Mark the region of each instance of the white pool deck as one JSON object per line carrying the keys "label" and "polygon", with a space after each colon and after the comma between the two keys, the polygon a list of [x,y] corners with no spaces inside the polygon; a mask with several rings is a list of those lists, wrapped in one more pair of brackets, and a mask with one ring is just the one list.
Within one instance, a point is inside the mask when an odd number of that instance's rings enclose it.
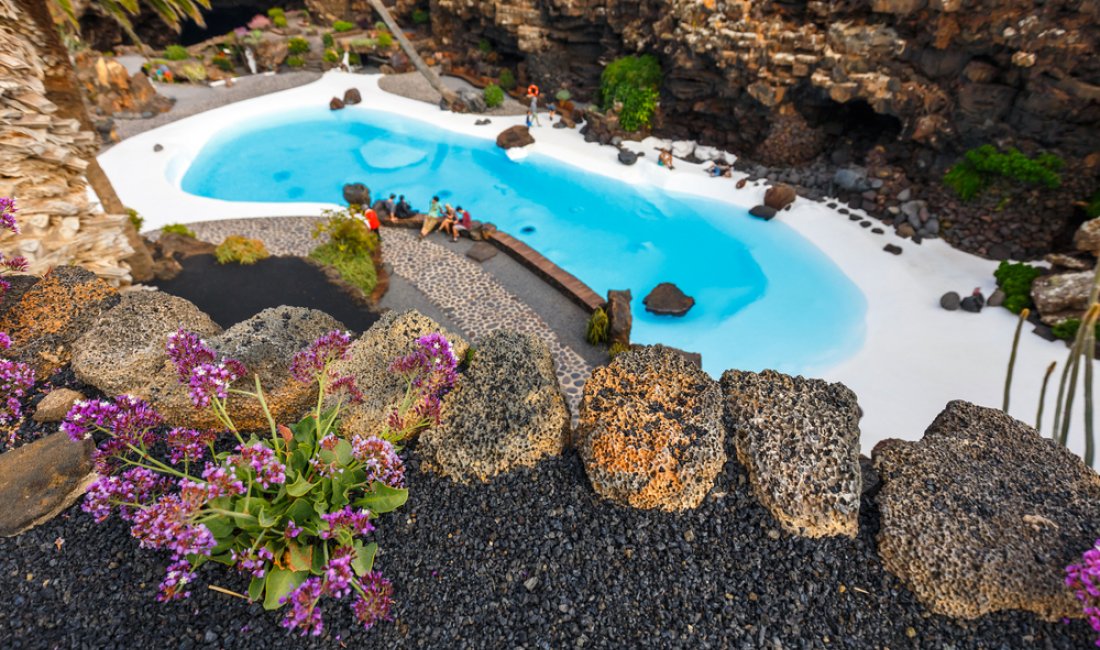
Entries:
{"label": "white pool deck", "polygon": [[[988,296],[995,288],[992,272],[997,264],[954,249],[939,239],[917,245],[889,234],[875,235],[821,204],[801,199],[777,217],[824,251],[867,296],[866,339],[857,354],[819,374],[827,380],[843,382],[855,391],[865,414],[860,424],[862,450],[868,454],[876,443],[887,438],[917,439],[949,400],[959,399],[1000,408],[1006,368],[1017,317],[1003,308],[988,308],[977,314],[940,309],[939,297],[951,289],[965,296],[977,286]],[[278,111],[324,105],[351,86],[360,89],[364,107],[397,113],[479,138],[493,140],[504,127],[523,123],[523,117],[493,117],[491,126],[474,126],[476,115],[446,113],[432,105],[386,93],[378,87],[379,76],[330,72],[315,83],[213,109],[127,139],[98,157],[124,203],[144,215],[147,230],[175,222],[184,223],[232,218],[314,215],[333,204],[232,202],[189,195],[180,188],[185,171],[212,135],[221,129]],[[764,185],[734,188],[737,178],[711,178],[702,172],[703,166],[677,161],[675,171],[657,166],[653,140],[626,146],[650,152],[629,168],[617,162],[617,149],[584,142],[577,130],[550,128],[544,118],[544,127],[531,129],[537,143],[511,156],[519,165],[529,149],[589,171],[635,184],[654,186],[723,201],[745,210],[763,202]],[[1068,352],[1064,345],[1039,339],[1024,325],[1012,388],[1010,414],[1033,425],[1043,376],[1051,361],[1059,362],[1047,394],[1043,431],[1050,435],[1059,374]],[[1084,448],[1083,404],[1079,386],[1069,446],[1079,454]],[[905,251],[897,257],[881,250],[886,243],[899,244]]]}

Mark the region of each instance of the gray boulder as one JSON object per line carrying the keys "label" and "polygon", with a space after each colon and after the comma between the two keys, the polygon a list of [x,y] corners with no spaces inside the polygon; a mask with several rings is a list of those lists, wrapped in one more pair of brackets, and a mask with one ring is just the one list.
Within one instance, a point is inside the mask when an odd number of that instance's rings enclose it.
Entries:
{"label": "gray boulder", "polygon": [[165,349],[168,336],[182,327],[203,337],[210,337],[221,333],[222,329],[203,312],[187,300],[157,291],[132,291],[124,294],[119,304],[101,315],[90,329],[74,343],[72,366],[78,379],[99,389],[111,397],[133,390],[136,382],[140,382],[158,372],[167,360]]}
{"label": "gray boulder", "polygon": [[625,165],[631,165],[635,164],[639,156],[637,153],[626,149],[621,149],[617,156],[619,162]]}
{"label": "gray boulder", "polygon": [[754,494],[787,531],[808,537],[843,536],[855,537],[858,531],[861,485],[859,458],[859,408],[855,394],[843,384],[790,376],[768,370],[758,373],[729,370],[722,375],[721,384],[725,402],[724,420],[727,431],[734,439],[739,461],[746,468]]}
{"label": "gray boulder", "polygon": [[458,99],[469,113],[483,113],[488,109],[482,93],[468,89],[463,89],[458,91]]}
{"label": "gray boulder", "polygon": [[867,180],[867,174],[866,169],[859,167],[840,168],[835,172],[833,178],[833,183],[845,190],[852,192],[861,192],[867,190],[870,186]]}
{"label": "gray boulder", "polygon": [[1088,220],[1081,225],[1075,233],[1073,241],[1075,246],[1078,250],[1091,253],[1100,258],[1100,217]]}
{"label": "gray boulder", "polygon": [[960,308],[961,298],[957,292],[951,291],[945,293],[940,299],[940,306],[944,309],[950,311],[955,311]]}
{"label": "gray boulder", "polygon": [[483,481],[520,467],[531,467],[544,457],[560,455],[566,441],[570,417],[555,374],[553,360],[546,344],[532,334],[503,331],[495,331],[479,341],[469,367],[456,388],[445,400],[441,425],[421,433],[417,449],[427,468],[460,482]]}
{"label": "gray boulder", "polygon": [[1080,318],[1087,306],[1095,275],[1093,271],[1045,275],[1035,279],[1031,288],[1031,296],[1041,316],[1041,320],[1045,323],[1053,325],[1069,318]]}
{"label": "gray boulder", "polygon": [[768,221],[772,219],[776,216],[777,212],[774,208],[764,205],[757,205],[749,210],[749,215]]}
{"label": "gray boulder", "polygon": [[617,356],[611,364],[596,368],[584,387],[578,428],[574,432],[574,442],[594,490],[603,497],[620,504],[643,509],[682,510],[695,508],[700,505],[726,461],[721,396],[718,383],[675,351],[658,345],[637,348]]}
{"label": "gray boulder", "polygon": [[885,568],[899,577],[933,613],[972,619],[999,610],[1028,610],[1048,620],[1082,616],[1081,607],[1064,583],[1065,568],[1095,543],[1100,515],[1100,477],[1069,451],[998,410],[955,400],[936,418],[919,442],[885,441],[876,446],[872,458],[883,485],[876,499],[882,516],[877,546]]}

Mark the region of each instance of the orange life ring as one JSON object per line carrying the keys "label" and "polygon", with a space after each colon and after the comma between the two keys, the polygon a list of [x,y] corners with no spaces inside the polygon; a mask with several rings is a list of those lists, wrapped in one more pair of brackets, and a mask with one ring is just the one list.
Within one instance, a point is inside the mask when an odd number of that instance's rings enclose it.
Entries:
{"label": "orange life ring", "polygon": [[527,90],[528,95],[532,95],[538,98],[539,94],[539,89],[536,84],[530,84]]}

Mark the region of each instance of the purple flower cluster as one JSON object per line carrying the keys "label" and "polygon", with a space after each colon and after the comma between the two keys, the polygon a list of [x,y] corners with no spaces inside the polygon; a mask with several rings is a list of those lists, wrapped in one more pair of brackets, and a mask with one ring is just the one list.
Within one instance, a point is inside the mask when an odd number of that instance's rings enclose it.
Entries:
{"label": "purple flower cluster", "polygon": [[188,598],[192,593],[185,588],[194,580],[195,575],[191,570],[190,563],[184,559],[180,559],[169,565],[164,580],[160,583],[157,598],[158,602],[166,602]]}
{"label": "purple flower cluster", "polygon": [[0,228],[6,229],[18,235],[20,231],[14,215],[17,211],[15,204],[15,199],[11,197],[0,197]]}
{"label": "purple flower cluster", "polygon": [[342,598],[351,592],[354,577],[351,565],[354,558],[354,548],[343,546],[337,548],[326,567],[324,575],[324,587],[326,593],[336,598]]}
{"label": "purple flower cluster", "polygon": [[205,525],[192,522],[202,504],[187,500],[178,495],[165,495],[154,503],[140,510],[134,516],[130,534],[138,540],[142,548],[165,549],[173,552],[173,559],[178,560],[190,555],[208,555],[217,543],[210,531]]}
{"label": "purple flower cluster", "polygon": [[416,350],[393,361],[390,366],[391,371],[405,378],[418,388],[424,388],[431,392],[442,391],[442,395],[454,384],[455,372],[458,363],[450,344],[441,333],[432,333],[416,339]]}
{"label": "purple flower cluster", "polygon": [[100,476],[89,486],[82,508],[84,512],[91,514],[96,521],[101,523],[109,517],[113,504],[121,504],[119,510],[120,517],[131,522],[134,517],[134,505],[143,506],[151,503],[170,486],[170,481],[145,468],[134,467],[114,476]]}
{"label": "purple flower cluster", "polygon": [[[1100,633],[1100,539],[1095,545],[1083,554],[1081,564],[1074,564],[1066,567],[1066,585],[1074,590],[1076,598],[1083,604],[1083,611],[1094,631]],[[1098,638],[1095,645],[1100,646],[1100,638]]]}
{"label": "purple flower cluster", "polygon": [[323,630],[322,612],[317,606],[318,602],[323,594],[323,587],[321,579],[316,577],[311,577],[306,580],[294,591],[289,594],[282,602],[291,604],[291,608],[281,625],[288,629],[300,629],[302,637],[308,634],[319,636]]}
{"label": "purple flower cluster", "polygon": [[351,607],[357,619],[369,630],[377,622],[383,620],[392,621],[391,609],[393,604],[393,588],[390,582],[377,571],[366,574],[361,582],[362,594]]}
{"label": "purple flower cluster", "polygon": [[192,369],[199,365],[210,364],[214,362],[216,358],[214,353],[197,334],[180,328],[174,333],[169,335],[166,344],[166,351],[169,358],[173,363],[177,371],[178,377],[181,383],[189,380]]}
{"label": "purple flower cluster", "polygon": [[100,429],[112,436],[93,453],[93,460],[99,473],[104,475],[116,472],[122,460],[131,453],[130,446],[145,447],[154,441],[154,429],[163,423],[163,419],[150,405],[133,396],[121,395],[113,402],[103,400],[77,401],[67,414],[60,429],[76,442],[91,436],[94,430]]}
{"label": "purple flower cluster", "polygon": [[275,451],[261,443],[255,443],[249,446],[237,445],[238,454],[229,458],[230,462],[243,469],[251,470],[255,476],[255,480],[263,489],[268,489],[273,485],[286,483],[286,466],[277,459]]}
{"label": "purple flower cluster", "polygon": [[318,376],[325,372],[328,365],[337,360],[346,359],[351,342],[351,333],[334,330],[316,339],[308,348],[299,352],[294,356],[289,369],[292,376],[300,382],[309,383],[317,380]]}
{"label": "purple flower cluster", "polygon": [[216,355],[198,335],[181,328],[169,336],[166,345],[166,352],[176,369],[180,383],[186,383],[189,387],[192,401],[197,408],[208,407],[212,398],[224,400],[232,383],[248,374],[244,364],[234,359],[226,359],[219,363],[215,363]]}
{"label": "purple flower cluster", "polygon": [[243,573],[249,573],[255,578],[261,579],[265,577],[267,562],[273,561],[274,557],[271,551],[264,547],[257,549],[251,549],[244,552],[232,551],[231,558],[236,564],[238,570]]}
{"label": "purple flower cluster", "polygon": [[370,512],[364,509],[356,511],[350,505],[336,512],[324,514],[320,516],[330,527],[326,530],[319,531],[319,536],[323,539],[332,539],[337,537],[340,532],[348,532],[353,537],[366,535],[373,531],[374,527],[370,522]]}
{"label": "purple flower cluster", "polygon": [[342,546],[336,549],[321,578],[311,576],[281,602],[290,604],[290,609],[281,625],[289,629],[299,629],[303,636],[310,634],[317,636],[323,632],[323,618],[318,604],[323,595],[341,599],[355,591],[360,594],[351,607],[355,616],[368,630],[380,620],[392,620],[393,586],[378,572],[369,572],[361,581],[356,579],[351,566],[355,552],[351,547]]}
{"label": "purple flower cluster", "polygon": [[168,431],[165,442],[168,448],[170,463],[177,464],[184,462],[190,463],[199,460],[204,456],[208,446],[214,442],[216,435],[213,431],[202,431],[177,427]]}
{"label": "purple flower cluster", "polygon": [[392,443],[374,436],[367,437],[357,436],[352,439],[352,455],[358,462],[362,463],[368,485],[375,481],[379,481],[393,488],[403,488],[405,484],[405,468],[402,460],[398,455]]}
{"label": "purple flower cluster", "polygon": [[236,496],[246,493],[246,488],[231,469],[223,466],[215,466],[208,463],[201,476],[207,483],[208,498],[212,499],[224,496]]}
{"label": "purple flower cluster", "polygon": [[[0,425],[6,425],[20,420],[23,416],[22,401],[26,395],[26,391],[34,384],[35,378],[34,371],[27,364],[0,358],[0,403]],[[4,334],[5,340],[8,335]]]}

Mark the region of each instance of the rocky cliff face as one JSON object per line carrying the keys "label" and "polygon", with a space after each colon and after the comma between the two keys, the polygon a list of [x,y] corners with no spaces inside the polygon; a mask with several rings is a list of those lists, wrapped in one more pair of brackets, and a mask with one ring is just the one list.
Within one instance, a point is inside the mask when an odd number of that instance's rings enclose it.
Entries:
{"label": "rocky cliff face", "polygon": [[690,136],[743,153],[753,153],[773,135],[789,143],[786,157],[766,147],[760,152],[775,162],[798,163],[817,153],[834,138],[871,139],[882,133],[914,144],[920,167],[933,168],[938,150],[953,152],[981,143],[999,142],[1058,149],[1073,159],[1100,149],[1100,0],[839,0],[834,2],[785,0],[432,0],[432,29],[442,45],[465,50],[485,36],[503,53],[525,58],[527,75],[547,88],[570,87],[584,95],[596,87],[602,64],[623,53],[650,52],[659,55],[666,74],[660,106],[669,135]]}

